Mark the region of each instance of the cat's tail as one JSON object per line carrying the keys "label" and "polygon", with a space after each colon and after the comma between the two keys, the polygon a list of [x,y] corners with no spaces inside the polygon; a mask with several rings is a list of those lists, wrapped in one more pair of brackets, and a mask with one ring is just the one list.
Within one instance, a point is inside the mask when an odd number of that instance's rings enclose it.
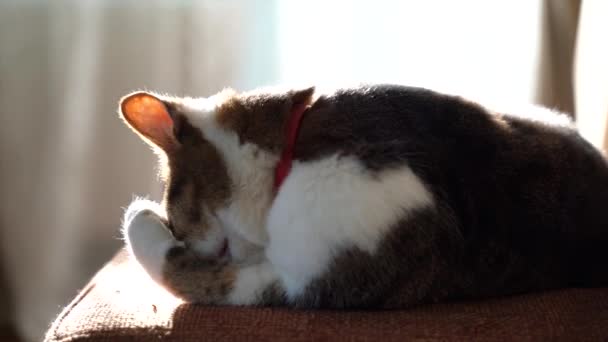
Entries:
{"label": "cat's tail", "polygon": [[129,254],[145,269],[151,278],[175,295],[187,301],[210,304],[253,305],[282,305],[285,301],[284,292],[271,264],[265,261],[247,266],[238,265],[226,259],[204,258],[189,249],[181,242],[174,239],[166,224],[162,209],[157,203],[145,200],[136,200],[127,209],[123,224],[123,233]]}

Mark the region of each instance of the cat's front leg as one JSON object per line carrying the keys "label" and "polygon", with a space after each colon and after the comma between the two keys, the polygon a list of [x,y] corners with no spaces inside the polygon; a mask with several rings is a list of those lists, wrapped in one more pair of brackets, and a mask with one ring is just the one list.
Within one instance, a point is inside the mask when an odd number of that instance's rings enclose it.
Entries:
{"label": "cat's front leg", "polygon": [[209,304],[252,305],[285,305],[284,291],[272,265],[264,259],[257,261],[248,260],[246,264],[236,263],[229,259],[205,258],[199,253],[184,246],[182,242],[175,240],[166,225],[163,210],[157,203],[138,199],[130,205],[125,214],[123,231],[128,251],[142,266],[152,278],[170,292],[186,301]]}
{"label": "cat's front leg", "polygon": [[146,200],[138,199],[130,204],[125,213],[123,224],[123,234],[128,251],[133,258],[142,266],[152,279],[161,284],[163,283],[163,269],[168,251],[174,247],[183,245],[184,244],[174,239],[170,231],[165,224],[164,211],[158,203]]}
{"label": "cat's front leg", "polygon": [[202,257],[195,252],[184,247],[174,247],[168,253],[164,270],[164,287],[173,294],[189,302],[218,305],[286,305],[283,287],[272,265],[266,260],[253,264],[240,264],[224,259],[211,259]]}

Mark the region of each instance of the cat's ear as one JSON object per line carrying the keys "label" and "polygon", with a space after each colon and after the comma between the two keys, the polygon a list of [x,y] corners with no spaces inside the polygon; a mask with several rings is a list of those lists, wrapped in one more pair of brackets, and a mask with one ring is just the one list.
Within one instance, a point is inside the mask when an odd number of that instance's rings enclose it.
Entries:
{"label": "cat's ear", "polygon": [[149,93],[143,92],[136,92],[123,97],[120,102],[120,114],[127,124],[147,141],[161,148],[166,151],[170,151],[176,147],[178,143],[174,131],[174,121],[164,102],[157,97]]}
{"label": "cat's ear", "polygon": [[307,88],[290,91],[289,94],[290,97],[292,102],[292,106],[303,105],[307,105],[311,103],[312,102],[312,98],[315,91],[315,87],[311,87]]}

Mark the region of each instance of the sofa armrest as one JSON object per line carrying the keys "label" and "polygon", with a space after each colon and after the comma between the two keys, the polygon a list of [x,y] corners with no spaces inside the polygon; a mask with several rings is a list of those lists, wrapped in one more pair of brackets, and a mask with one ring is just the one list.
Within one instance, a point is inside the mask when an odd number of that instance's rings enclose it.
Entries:
{"label": "sofa armrest", "polygon": [[129,261],[122,250],[91,281],[56,319],[46,336],[46,341],[107,341],[136,340],[147,341],[157,339],[184,341],[258,341],[283,340],[300,341],[319,340],[376,341],[433,340],[553,340],[604,340],[608,339],[608,289],[572,289],[475,302],[439,304],[398,311],[307,311],[278,308],[210,307],[183,303],[155,285],[137,265]]}

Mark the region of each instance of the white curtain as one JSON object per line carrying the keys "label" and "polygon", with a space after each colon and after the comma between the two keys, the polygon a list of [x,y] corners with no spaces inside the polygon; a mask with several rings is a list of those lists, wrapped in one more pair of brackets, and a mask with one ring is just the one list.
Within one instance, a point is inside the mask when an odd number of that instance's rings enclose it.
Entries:
{"label": "white curtain", "polygon": [[582,2],[577,40],[577,47],[575,57],[575,89],[577,124],[581,133],[591,142],[606,153],[608,149],[608,45],[606,41],[608,30],[608,1],[587,0]]}
{"label": "white curtain", "polygon": [[120,121],[116,113],[118,99],[128,92],[141,88],[155,89],[170,93],[207,96],[227,85],[246,88],[273,81],[273,28],[266,17],[255,13],[272,13],[272,1],[261,0],[244,2],[224,1],[187,2],[177,1],[17,1],[0,3],[1,70],[0,81],[0,107],[2,121],[0,126],[1,178],[0,234],[2,267],[12,299],[15,321],[21,333],[29,340],[39,340],[53,318],[87,280],[122,244],[118,230],[122,211],[135,194],[158,198],[160,186],[156,180],[155,157]]}
{"label": "white curtain", "polygon": [[529,102],[535,100],[541,36],[541,18],[542,2],[538,0],[518,1],[353,1],[337,1],[309,0],[305,2],[281,2],[279,20],[280,75],[284,80],[315,83],[358,82],[362,81],[402,83],[430,87],[437,90],[471,96],[489,101],[506,101]]}
{"label": "white curtain", "polygon": [[[574,101],[582,122],[604,124],[608,107],[597,99],[601,93],[588,102],[578,93],[591,94],[596,87],[593,61],[578,69],[575,102],[570,88],[554,86],[571,80],[571,61],[578,15],[577,1],[523,1],[501,2],[473,1],[334,1],[145,1],[0,1],[0,266],[7,291],[1,299],[13,304],[10,316],[26,340],[39,340],[55,315],[121,244],[118,230],[122,210],[135,194],[159,198],[160,186],[155,177],[155,156],[117,119],[116,110],[118,97],[134,89],[153,89],[179,95],[207,96],[229,85],[241,90],[272,83],[318,84],[356,82],[392,82],[419,85],[493,101],[540,102],[571,111]],[[597,32],[595,38],[578,38],[582,46],[576,56],[578,62],[587,61],[602,38],[601,32],[608,32],[596,9],[588,9],[585,1],[580,12],[594,14],[596,25],[604,25],[604,31],[597,31],[597,26],[582,26],[583,31]],[[567,13],[571,24],[564,29],[569,35],[556,34],[558,44],[547,42],[555,13]],[[603,144],[604,130],[591,138]]]}

